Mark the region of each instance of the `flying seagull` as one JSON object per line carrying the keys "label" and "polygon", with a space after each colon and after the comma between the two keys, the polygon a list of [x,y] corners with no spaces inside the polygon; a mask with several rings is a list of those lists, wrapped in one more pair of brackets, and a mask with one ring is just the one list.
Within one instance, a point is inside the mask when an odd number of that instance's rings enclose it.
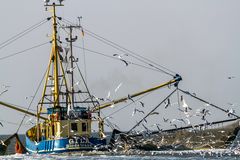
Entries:
{"label": "flying seagull", "polygon": [[104,116],[103,120],[106,119],[113,119],[113,117],[109,116],[105,117]]}
{"label": "flying seagull", "polygon": [[[211,115],[210,111],[204,108],[200,110],[198,109],[196,113],[200,113],[200,117],[201,116],[203,117],[200,119],[205,120],[207,120],[205,118],[207,114],[210,115]],[[199,115],[198,114],[198,116],[199,116]]]}
{"label": "flying seagull", "polygon": [[114,54],[112,55],[118,58],[118,59],[125,63],[125,64],[127,67],[129,63],[121,57],[124,56],[128,56],[128,54],[118,55],[120,54]]}
{"label": "flying seagull", "polygon": [[0,139],[0,143],[5,146],[8,146],[1,140]]}
{"label": "flying seagull", "polygon": [[167,102],[163,102],[165,103],[165,110],[170,104],[170,99],[167,99]]}
{"label": "flying seagull", "polygon": [[171,124],[171,126],[175,126],[173,127],[178,128],[176,124]]}
{"label": "flying seagull", "polygon": [[128,54],[120,54],[122,55],[117,54],[113,54],[113,56],[117,56],[115,57],[122,59],[123,56],[128,56]]}
{"label": "flying seagull", "polygon": [[237,78],[235,76],[229,76],[228,79],[230,79]]}
{"label": "flying seagull", "polygon": [[158,127],[162,125],[156,123],[151,126],[156,126],[159,131],[161,131],[163,130],[159,128],[161,127]]}
{"label": "flying seagull", "polygon": [[188,125],[192,124],[191,123],[190,120],[186,118],[185,120],[186,120]]}
{"label": "flying seagull", "polygon": [[117,92],[122,85],[122,83],[121,83],[116,87],[115,92]]}
{"label": "flying seagull", "polygon": [[75,68],[74,66],[73,68],[69,68],[66,72],[69,74],[71,74]]}
{"label": "flying seagull", "polygon": [[5,90],[0,93],[0,95],[1,95],[8,91],[8,89]]}
{"label": "flying seagull", "polygon": [[141,101],[138,102],[140,103],[142,107],[145,107],[143,102]]}
{"label": "flying seagull", "polygon": [[11,86],[3,84],[2,87],[2,88],[6,88],[4,89],[9,88],[11,87]]}
{"label": "flying seagull", "polygon": [[112,108],[116,107],[115,106],[113,102],[110,106]]}
{"label": "flying seagull", "polygon": [[190,108],[183,97],[181,95],[182,106],[185,110],[185,112],[188,112],[188,110],[192,110],[192,108]]}
{"label": "flying seagull", "polygon": [[108,93],[106,97],[106,100],[112,101],[110,100],[111,92],[109,90]]}
{"label": "flying seagull", "polygon": [[185,119],[171,119],[173,120],[169,123],[173,123],[175,121],[180,122],[185,124],[187,123],[183,120]]}
{"label": "flying seagull", "polygon": [[128,94],[128,99],[132,101],[132,102],[136,102],[132,99],[131,95]]}
{"label": "flying seagull", "polygon": [[145,114],[144,111],[140,110],[136,108],[135,109],[135,113],[136,111],[140,113]]}
{"label": "flying seagull", "polygon": [[149,133],[149,129],[143,124],[142,125],[147,132]]}
{"label": "flying seagull", "polygon": [[228,117],[229,117],[236,112],[234,111],[236,110],[231,109],[226,111],[228,112],[227,113]]}
{"label": "flying seagull", "polygon": [[145,123],[148,123],[145,117],[143,120]]}
{"label": "flying seagull", "polygon": [[169,119],[165,119],[163,116],[163,119],[165,123],[169,121]]}
{"label": "flying seagull", "polygon": [[[137,112],[144,114],[144,111],[140,110],[136,108],[135,107],[132,113],[132,115],[133,117],[136,113]],[[144,121],[147,123],[145,119]]]}
{"label": "flying seagull", "polygon": [[[104,101],[104,98],[99,98],[93,95],[91,95],[92,100],[93,99],[96,99],[97,101],[102,100],[100,101]],[[88,97],[88,99],[89,99],[89,98]]]}
{"label": "flying seagull", "polygon": [[159,112],[153,112],[148,115],[159,115]]}

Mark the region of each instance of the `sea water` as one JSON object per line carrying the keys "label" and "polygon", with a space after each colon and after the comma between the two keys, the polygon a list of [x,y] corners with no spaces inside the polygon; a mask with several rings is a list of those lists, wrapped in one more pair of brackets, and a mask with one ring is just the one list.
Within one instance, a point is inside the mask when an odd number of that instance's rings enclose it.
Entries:
{"label": "sea water", "polygon": [[[15,142],[13,141],[14,142],[9,145],[6,155],[0,157],[1,160],[22,160],[20,159],[29,160],[40,160],[44,159],[49,160],[79,160],[77,159],[84,160],[123,160],[121,159],[130,160],[186,160],[198,160],[205,159],[216,160],[218,159],[225,160],[240,159],[240,150],[236,149],[229,149],[225,150],[221,149],[203,150],[193,151],[147,151],[131,150],[127,152],[123,152],[119,153],[115,152],[99,152],[95,151],[89,152],[75,152],[71,153],[51,154],[15,154],[14,147]],[[24,144],[24,135],[20,135],[20,139]],[[4,136],[0,136],[0,137],[3,140],[10,136],[8,135]]]}
{"label": "sea water", "polygon": [[240,159],[240,157],[235,155],[226,155],[220,156],[220,153],[216,154],[208,155],[207,154],[203,155],[199,154],[193,155],[190,152],[188,156],[187,154],[181,155],[182,154],[176,155],[160,155],[162,154],[156,155],[107,155],[103,155],[105,154],[99,155],[95,155],[87,156],[80,154],[45,154],[41,155],[37,154],[27,155],[28,154],[23,155],[19,154],[1,156],[0,155],[0,159],[6,160],[11,159],[16,159],[33,160],[31,159],[38,160],[43,160],[41,159],[48,160],[79,160],[77,159],[84,160],[123,160],[121,159],[130,160],[200,160],[204,159],[215,160],[225,160]]}

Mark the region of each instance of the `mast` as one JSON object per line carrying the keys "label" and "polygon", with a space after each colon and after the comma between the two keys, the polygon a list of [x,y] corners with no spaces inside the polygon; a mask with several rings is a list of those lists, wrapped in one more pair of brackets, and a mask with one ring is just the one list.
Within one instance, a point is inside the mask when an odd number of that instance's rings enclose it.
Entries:
{"label": "mast", "polygon": [[54,107],[58,107],[59,105],[59,87],[58,74],[59,76],[58,71],[58,56],[57,35],[57,31],[56,14],[56,6],[54,2],[52,6],[53,8],[53,17],[52,15],[53,21],[52,19],[53,26],[52,43],[53,43],[52,48],[52,57],[54,74],[53,76],[54,82],[54,89],[53,93],[54,97]]}
{"label": "mast", "polygon": [[70,26],[65,27],[68,28],[69,28],[70,32],[69,38],[66,38],[66,41],[70,43],[70,66],[71,68],[69,74],[71,74],[71,92],[72,108],[74,108],[74,91],[75,93],[74,88],[74,75],[73,68],[74,70],[73,63],[74,61],[75,63],[75,59],[73,55],[73,44],[72,46],[73,42],[75,42],[77,40],[77,36],[76,35],[74,39],[72,36],[72,32],[73,28],[77,28],[81,26],[74,26],[70,25]]}
{"label": "mast", "polygon": [[[45,81],[44,88],[41,102],[39,103],[41,106],[40,105],[39,115],[42,109],[42,106],[44,103],[44,98],[51,95],[47,95],[46,92],[46,88],[50,86],[52,86],[51,90],[52,92],[51,94],[53,98],[52,99],[52,104],[54,108],[56,108],[60,106],[59,98],[60,96],[59,77],[59,73],[60,71],[61,63],[59,55],[58,38],[57,23],[57,19],[62,19],[56,15],[56,7],[60,6],[64,6],[60,3],[63,1],[59,0],[59,4],[51,3],[53,4],[48,4],[49,2],[49,0],[47,1],[45,1],[45,6],[47,11],[47,7],[51,7],[52,17],[51,15],[52,21],[52,36],[51,40],[52,46],[51,50],[50,59],[46,75],[46,79]],[[48,85],[48,82],[50,78],[53,82],[53,84],[52,85]],[[50,68],[52,68],[52,75],[50,75]]]}
{"label": "mast", "polygon": [[[69,29],[69,38],[66,38],[66,41],[69,42],[70,46],[70,65],[71,69],[69,73],[70,75],[71,73],[71,86],[72,108],[74,108],[74,101],[75,103],[74,96],[75,92],[74,87],[74,74],[73,70],[74,68],[73,63],[77,61],[73,55],[73,42],[75,42],[76,41],[78,37],[76,36],[73,38],[72,32],[74,28],[81,28],[80,21],[79,19],[79,25],[72,25],[64,27]],[[99,136],[100,138],[104,138],[104,122],[102,118],[100,116],[100,109],[98,112],[98,120]],[[84,78],[81,73],[80,73],[85,86],[91,102],[94,106],[95,107],[97,107],[89,91],[86,83],[84,79]]]}

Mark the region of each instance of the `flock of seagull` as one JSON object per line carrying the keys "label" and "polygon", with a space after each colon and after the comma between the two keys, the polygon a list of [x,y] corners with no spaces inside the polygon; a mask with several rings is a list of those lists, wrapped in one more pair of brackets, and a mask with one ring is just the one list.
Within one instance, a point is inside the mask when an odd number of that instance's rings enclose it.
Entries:
{"label": "flock of seagull", "polygon": [[[171,106],[178,104],[178,105],[177,109],[185,115],[185,118],[174,118],[170,120],[170,119],[163,117],[163,122],[168,124],[173,127],[177,129],[179,124],[183,124],[187,126],[192,125],[190,119],[190,117],[200,117],[206,124],[208,123],[207,116],[208,116],[212,115],[209,109],[206,108],[210,106],[210,104],[204,104],[204,107],[196,109],[195,113],[192,113],[193,109],[186,103],[186,101],[182,95],[180,97],[180,102],[171,103],[171,101],[169,97],[164,103],[164,108],[166,109]],[[143,116],[147,115],[146,114],[144,109],[143,109],[145,106],[144,102],[137,100],[139,101],[135,101],[128,93],[128,100],[132,101],[136,106],[141,106],[141,108],[137,107],[134,108],[132,113],[132,117],[136,115],[136,114],[140,114]],[[150,132],[150,130],[146,125],[148,122],[145,117],[142,122],[146,122],[145,123],[146,124],[143,123],[140,125],[145,129],[141,132],[145,131]],[[109,91],[105,99],[103,98],[98,98],[94,97],[98,100],[106,101],[104,100],[106,100],[111,102],[110,95],[110,91]],[[163,129],[160,128],[161,124],[157,123],[154,124],[150,126],[152,127],[156,127],[158,131],[162,131]],[[236,111],[232,108],[227,110],[228,111],[227,116],[229,117]],[[151,111],[153,112],[148,113],[148,116],[157,115],[161,114],[160,113],[156,111]],[[122,83],[120,83],[115,89],[114,91],[117,92],[120,88],[122,85]],[[234,105],[230,103],[227,105],[231,105],[233,106]],[[137,102],[140,105],[136,105]]]}

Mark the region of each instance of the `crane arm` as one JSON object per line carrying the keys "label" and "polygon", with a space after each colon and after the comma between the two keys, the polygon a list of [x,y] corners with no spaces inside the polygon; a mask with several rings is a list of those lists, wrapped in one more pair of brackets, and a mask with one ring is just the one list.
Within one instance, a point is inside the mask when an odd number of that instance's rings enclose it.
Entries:
{"label": "crane arm", "polygon": [[129,97],[133,98],[149,92],[156,90],[168,85],[175,83],[176,85],[177,86],[179,82],[180,81],[182,80],[181,76],[177,74],[175,74],[177,75],[173,77],[175,78],[165,83],[161,84],[157,86],[143,91],[135,93],[136,94],[129,95],[126,97],[125,97],[115,100],[112,101],[101,105],[93,108],[92,111],[93,112],[98,111],[98,110],[106,108],[114,104],[117,104],[123,102],[130,99],[129,98]]}
{"label": "crane arm", "polygon": [[[37,114],[30,112],[25,110],[12,105],[4,102],[0,101],[0,105],[10,108],[14,110],[16,110],[23,113],[33,116],[37,117]],[[47,120],[47,118],[40,116],[39,117],[40,119]]]}

